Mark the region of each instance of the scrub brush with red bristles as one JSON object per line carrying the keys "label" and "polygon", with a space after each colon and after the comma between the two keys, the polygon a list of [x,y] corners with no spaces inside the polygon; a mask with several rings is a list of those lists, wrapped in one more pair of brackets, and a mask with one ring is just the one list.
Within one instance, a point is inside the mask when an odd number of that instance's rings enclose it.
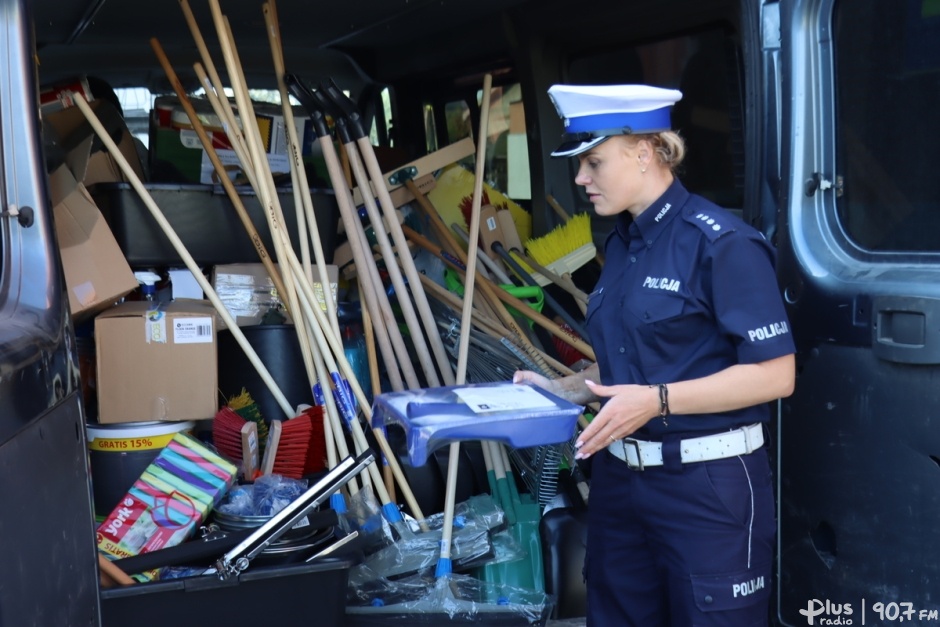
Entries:
{"label": "scrub brush with red bristles", "polygon": [[310,439],[303,471],[303,476],[309,476],[326,469],[326,441],[324,431],[324,409],[322,405],[307,406],[303,405],[298,408],[302,414],[308,416],[311,422]]}
{"label": "scrub brush with red bristles", "polygon": [[304,475],[304,471],[311,439],[312,423],[310,416],[303,414],[287,420],[274,420],[269,427],[269,433],[265,452],[262,464],[262,475],[275,474],[288,478],[301,479]]}
{"label": "scrub brush with red bristles", "polygon": [[238,414],[229,406],[224,406],[216,413],[211,426],[213,443],[220,454],[232,461],[237,461],[242,459],[241,429],[247,421]]}
{"label": "scrub brush with red bristles", "polygon": [[[558,337],[552,335],[551,340],[561,362],[566,366],[570,367],[579,361],[588,358],[579,351]],[[573,338],[584,340],[570,326],[562,321],[556,319],[556,321],[564,332]]]}
{"label": "scrub brush with red bristles", "polygon": [[212,435],[213,443],[220,454],[232,461],[240,463],[241,472],[244,479],[249,482],[254,480],[258,468],[259,446],[257,431],[257,426],[253,422],[246,420],[228,406],[224,406],[217,413],[212,422]]}

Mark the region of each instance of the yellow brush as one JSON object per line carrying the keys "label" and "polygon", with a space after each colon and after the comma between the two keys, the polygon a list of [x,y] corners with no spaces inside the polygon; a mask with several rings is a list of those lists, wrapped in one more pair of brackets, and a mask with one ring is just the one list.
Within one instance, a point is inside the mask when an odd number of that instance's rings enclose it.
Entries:
{"label": "yellow brush", "polygon": [[[597,255],[591,231],[590,218],[586,212],[574,216],[564,224],[560,225],[542,237],[526,240],[525,247],[529,256],[555,274],[564,277],[570,275]],[[540,285],[547,285],[552,281],[538,272],[532,275]]]}

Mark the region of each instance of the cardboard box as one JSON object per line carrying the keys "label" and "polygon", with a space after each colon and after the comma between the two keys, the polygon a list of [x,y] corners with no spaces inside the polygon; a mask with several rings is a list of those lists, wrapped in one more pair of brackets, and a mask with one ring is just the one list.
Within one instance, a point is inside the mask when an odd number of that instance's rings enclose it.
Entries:
{"label": "cardboard box", "polygon": [[55,226],[71,311],[75,322],[80,322],[111,306],[138,286],[136,279],[106,221],[83,184],[77,181],[73,173],[67,165],[62,165],[49,176]]}
{"label": "cardboard box", "polygon": [[[124,558],[175,546],[192,536],[198,527],[233,485],[237,475],[237,467],[186,433],[178,433],[148,466],[97,530],[96,541],[99,551],[114,558]],[[151,571],[133,575],[138,581],[150,581],[155,573]]]}
{"label": "cardboard box", "polygon": [[[218,176],[187,114],[175,96],[157,98],[151,113],[150,136],[150,149],[151,169],[154,180],[183,183],[219,184]],[[281,106],[264,103],[253,103],[254,113],[271,170],[274,175],[290,173],[291,169],[288,147],[288,134]],[[219,158],[232,180],[237,183],[247,183],[241,164],[223,127],[208,101],[203,99],[192,99],[193,107]],[[305,162],[317,145],[309,140],[308,136],[314,136],[311,123],[303,109],[294,109],[294,124]]]}
{"label": "cardboard box", "polygon": [[[77,179],[87,187],[103,182],[124,182],[128,181],[115,160],[101,142],[78,106],[73,106],[42,116],[46,126],[54,136],[53,140],[71,159],[76,150],[88,153],[86,166],[81,173],[73,170]],[[122,155],[130,165],[135,175],[141,180],[146,180],[135,141],[119,112],[111,103],[104,100],[93,100],[88,103],[102,124],[116,142]]]}
{"label": "cardboard box", "polygon": [[216,312],[208,301],[179,299],[170,303],[157,304],[150,301],[130,301],[107,310],[95,318],[96,355],[97,359],[98,419],[100,423],[155,421],[203,420],[213,418],[218,409],[217,332]]}
{"label": "cardboard box", "polygon": [[[259,263],[244,263],[240,264],[222,264],[214,267],[211,284],[231,315],[240,327],[260,324],[266,313],[275,308],[286,317],[286,323],[290,323],[290,317],[285,310],[284,304],[263,264]],[[327,265],[326,270],[331,288],[330,292],[334,303],[336,303],[338,284],[338,268],[334,265]],[[322,310],[326,310],[323,288],[317,280],[313,286],[315,294]],[[224,329],[224,322],[219,320],[219,327]]]}
{"label": "cardboard box", "polygon": [[88,102],[93,99],[90,86],[87,77],[76,77],[59,83],[42,87],[39,95],[41,115],[45,116],[74,106],[74,93],[81,94]]}

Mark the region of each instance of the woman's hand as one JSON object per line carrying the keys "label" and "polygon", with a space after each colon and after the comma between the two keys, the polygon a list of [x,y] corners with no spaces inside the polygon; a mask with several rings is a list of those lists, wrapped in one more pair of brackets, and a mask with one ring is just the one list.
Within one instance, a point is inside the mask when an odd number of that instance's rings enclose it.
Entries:
{"label": "woman's hand", "polygon": [[533,384],[552,393],[559,394],[553,388],[558,387],[555,380],[548,379],[547,377],[531,371],[516,371],[513,376],[513,383],[517,384],[524,383],[528,383]]}
{"label": "woman's hand", "polygon": [[581,433],[576,443],[575,459],[584,459],[605,448],[614,441],[631,435],[651,419],[659,414],[659,401],[658,390],[644,385],[623,385],[605,386],[586,379],[585,385],[596,396],[610,398],[588,426]]}
{"label": "woman's hand", "polygon": [[537,386],[575,404],[586,405],[599,399],[585,384],[585,380],[590,377],[598,378],[599,374],[597,364],[593,364],[581,372],[557,379],[551,379],[531,371],[516,371],[513,376],[513,383],[529,383]]}

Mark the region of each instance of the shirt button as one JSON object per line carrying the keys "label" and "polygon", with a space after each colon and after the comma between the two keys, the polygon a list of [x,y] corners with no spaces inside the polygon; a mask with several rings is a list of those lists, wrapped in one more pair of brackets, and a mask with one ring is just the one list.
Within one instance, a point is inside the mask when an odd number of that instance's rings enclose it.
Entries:
{"label": "shirt button", "polygon": [[620,354],[625,352],[625,347],[621,346],[619,349]]}
{"label": "shirt button", "polygon": [[704,600],[705,603],[707,604],[711,604],[713,601],[713,597],[710,595],[705,595]]}
{"label": "shirt button", "polygon": [[631,263],[635,263],[636,261],[636,257],[634,256],[633,255],[630,259]]}
{"label": "shirt button", "polygon": [[646,242],[648,246],[651,246],[652,244],[652,240],[647,240],[647,242]]}

